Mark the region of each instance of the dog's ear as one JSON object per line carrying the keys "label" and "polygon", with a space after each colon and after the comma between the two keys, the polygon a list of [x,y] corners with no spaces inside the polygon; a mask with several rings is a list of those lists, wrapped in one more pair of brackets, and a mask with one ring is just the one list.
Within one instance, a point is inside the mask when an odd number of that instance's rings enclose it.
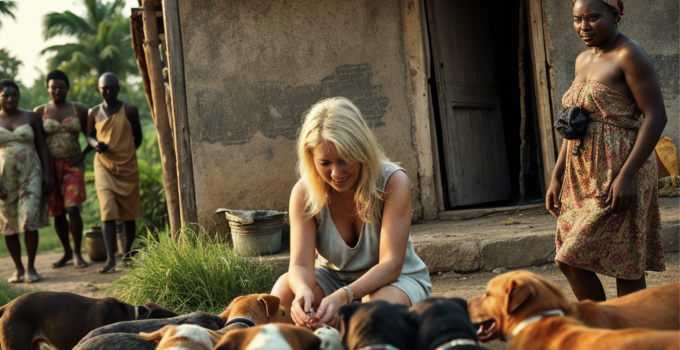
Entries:
{"label": "dog's ear", "polygon": [[258,297],[257,301],[264,304],[264,307],[267,317],[270,318],[275,314],[272,313],[278,312],[280,303],[280,299],[275,296],[267,294],[263,294],[262,296]]}
{"label": "dog's ear", "polygon": [[233,307],[236,303],[236,301],[243,298],[245,296],[239,296],[231,301],[226,310],[219,315],[219,317],[223,319],[226,323],[229,319],[229,317]]}
{"label": "dog's ear", "polygon": [[168,318],[178,316],[176,313],[157,304],[152,302],[148,302],[143,305],[148,311],[146,317],[148,319],[153,319],[151,318],[157,319]]}
{"label": "dog's ear", "polygon": [[529,283],[523,283],[522,280],[513,278],[506,286],[507,304],[507,313],[510,314],[513,312],[525,302],[529,299],[533,297],[536,293],[535,289],[533,285]]}
{"label": "dog's ear", "polygon": [[171,325],[167,325],[165,326],[159,330],[152,333],[139,332],[139,336],[142,338],[146,340],[151,340],[155,341],[157,340],[161,340],[168,331],[177,326]]}

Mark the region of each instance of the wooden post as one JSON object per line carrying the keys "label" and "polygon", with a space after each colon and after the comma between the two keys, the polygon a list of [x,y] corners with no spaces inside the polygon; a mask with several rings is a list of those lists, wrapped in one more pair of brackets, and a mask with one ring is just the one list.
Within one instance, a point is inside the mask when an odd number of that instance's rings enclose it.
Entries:
{"label": "wooden post", "polygon": [[171,232],[173,233],[180,229],[181,222],[180,217],[176,159],[173,140],[165,100],[165,88],[162,76],[162,70],[160,60],[159,43],[156,13],[153,0],[144,0],[143,5],[144,48],[149,77],[153,103],[153,107],[161,157],[166,198]]}
{"label": "wooden post", "polygon": [[193,168],[185,87],[183,54],[180,24],[178,0],[163,0],[165,34],[168,50],[169,76],[172,100],[175,149],[177,158],[180,201],[181,223],[183,227],[188,225],[197,223],[197,211],[194,185]]}
{"label": "wooden post", "polygon": [[556,163],[555,141],[553,131],[552,108],[551,104],[550,89],[548,78],[542,8],[541,0],[527,0],[526,5],[528,16],[528,20],[529,40],[533,64],[532,63],[534,82],[534,88],[536,100],[541,148],[542,152],[543,165],[545,188],[549,188],[552,173]]}

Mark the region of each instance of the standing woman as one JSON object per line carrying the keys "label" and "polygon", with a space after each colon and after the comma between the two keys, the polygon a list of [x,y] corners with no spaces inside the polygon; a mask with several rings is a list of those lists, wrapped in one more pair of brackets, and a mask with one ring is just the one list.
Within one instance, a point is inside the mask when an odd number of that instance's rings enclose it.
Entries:
{"label": "standing woman", "polygon": [[622,0],[575,0],[573,4],[574,28],[584,44],[593,49],[582,52],[575,61],[575,81],[563,98],[563,107],[578,106],[589,114],[591,120],[583,140],[564,140],[546,199],[547,209],[558,218],[556,240],[556,263],[567,279],[578,300],[602,301],[607,298],[596,273],[616,277],[618,297],[646,288],[645,271],[665,271],[657,187],[657,167],[653,150],[666,124],[666,113],[658,79],[650,59],[644,49],[635,41],[619,32],[618,25],[624,12]]}
{"label": "standing woman", "polygon": [[[86,155],[92,148],[88,146],[82,153],[78,138],[79,134],[84,132],[87,122],[88,108],[83,104],[66,101],[67,96],[70,85],[67,75],[59,70],[54,70],[48,74],[45,80],[52,102],[35,108],[34,112],[43,120],[43,126],[47,136],[47,146],[50,156],[50,167],[54,185],[46,195],[49,211],[49,216],[54,217],[55,230],[64,249],[64,256],[58,261],[52,264],[54,268],[62,267],[69,261],[75,258],[74,263],[75,268],[83,268],[88,266],[81,255],[81,247],[83,224],[80,214],[80,207],[86,198],[83,161]],[[69,239],[69,230],[73,238],[74,250],[71,250]]]}
{"label": "standing woman", "polygon": [[[338,97],[320,101],[310,109],[301,128],[298,143],[298,170],[300,178],[291,193],[289,214],[291,226],[291,259],[288,273],[280,277],[270,293],[281,298],[281,304],[297,324],[316,328],[329,321],[341,306],[356,300],[381,300],[411,306],[431,295],[431,285],[427,268],[414,251],[410,234],[411,212],[411,187],[405,171],[386,158],[357,108],[347,99]],[[306,314],[312,306],[316,311],[314,317],[308,318]],[[323,266],[315,269],[315,256],[317,252],[319,257],[316,264]]]}
{"label": "standing woman", "polygon": [[[16,271],[7,281],[15,284],[24,281],[24,273],[27,283],[37,282],[40,278],[34,267],[38,244],[38,229],[50,225],[42,199],[43,189],[49,189],[52,183],[49,167],[40,164],[49,164],[49,157],[44,137],[42,122],[35,113],[18,108],[20,94],[18,86],[12,80],[4,79],[0,81],[0,153],[0,230],[4,236],[8,250],[15,264]],[[20,243],[18,233],[23,232],[28,258],[27,272],[22,264]]]}

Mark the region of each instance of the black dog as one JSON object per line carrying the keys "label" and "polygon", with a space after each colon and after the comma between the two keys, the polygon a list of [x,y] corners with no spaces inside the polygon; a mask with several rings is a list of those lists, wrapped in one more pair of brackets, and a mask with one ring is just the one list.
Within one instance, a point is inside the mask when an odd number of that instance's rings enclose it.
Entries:
{"label": "black dog", "polygon": [[427,299],[420,302],[409,310],[415,315],[418,328],[416,339],[416,348],[420,350],[449,349],[455,347],[456,350],[469,350],[486,349],[478,345],[478,339],[476,331],[470,320],[467,309],[467,301],[463,299],[457,298],[450,299],[446,298],[437,297]]}
{"label": "black dog", "polygon": [[356,350],[371,345],[391,345],[402,350],[415,349],[416,322],[413,314],[409,312],[407,307],[403,305],[391,304],[384,301],[375,301],[367,303],[353,303],[340,308],[332,326],[339,330],[343,345],[349,350]]}
{"label": "black dog", "polygon": [[145,320],[121,322],[96,329],[87,334],[77,345],[73,350],[154,350],[159,342],[145,340],[139,336],[139,332],[152,333],[162,328],[167,325],[174,325],[191,324],[215,331],[221,329],[225,326],[225,321],[220,316],[199,312],[189,314],[161,320]]}

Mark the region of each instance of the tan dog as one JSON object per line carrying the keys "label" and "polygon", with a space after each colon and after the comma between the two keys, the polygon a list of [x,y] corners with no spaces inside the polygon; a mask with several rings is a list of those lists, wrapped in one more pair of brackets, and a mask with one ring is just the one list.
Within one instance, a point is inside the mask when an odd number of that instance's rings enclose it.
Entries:
{"label": "tan dog", "polygon": [[160,341],[155,350],[165,350],[169,349],[178,350],[212,350],[227,331],[226,329],[218,331],[214,331],[195,325],[186,324],[178,326],[168,325],[153,333],[140,333],[139,336],[145,340]]}
{"label": "tan dog", "polygon": [[7,350],[39,348],[40,343],[45,343],[54,349],[61,350],[73,349],[81,339],[94,329],[122,321],[163,318],[178,316],[173,312],[153,303],[147,303],[142,306],[133,306],[119,301],[113,298],[93,299],[70,293],[44,292],[37,292],[21,296],[0,308],[0,345]]}
{"label": "tan dog", "polygon": [[250,326],[260,325],[270,323],[284,323],[293,324],[291,316],[284,311],[283,307],[280,306],[280,298],[269,294],[253,294],[234,298],[226,310],[219,315],[226,323],[225,327],[234,322],[239,322],[244,323]]}
{"label": "tan dog", "polygon": [[320,347],[321,339],[315,335],[312,331],[304,327],[285,324],[270,324],[259,326],[246,329],[234,330],[227,333],[216,346],[213,350],[318,350]]}
{"label": "tan dog", "polygon": [[519,323],[528,318],[550,310],[561,310],[566,316],[570,316],[590,327],[610,329],[639,328],[649,328],[661,330],[678,330],[680,326],[680,283],[659,287],[646,289],[617,299],[599,303],[588,301],[570,303],[556,286],[541,278],[527,271],[513,271],[496,277],[489,282],[485,294],[472,299],[467,303],[471,320],[477,328],[480,340],[487,341],[500,338],[505,339]]}
{"label": "tan dog", "polygon": [[530,324],[523,328],[518,327],[513,331],[515,335],[510,344],[510,350],[581,350],[604,349],[631,350],[680,350],[680,331],[659,331],[647,329],[603,330],[586,327],[583,323],[571,317],[547,317]]}

